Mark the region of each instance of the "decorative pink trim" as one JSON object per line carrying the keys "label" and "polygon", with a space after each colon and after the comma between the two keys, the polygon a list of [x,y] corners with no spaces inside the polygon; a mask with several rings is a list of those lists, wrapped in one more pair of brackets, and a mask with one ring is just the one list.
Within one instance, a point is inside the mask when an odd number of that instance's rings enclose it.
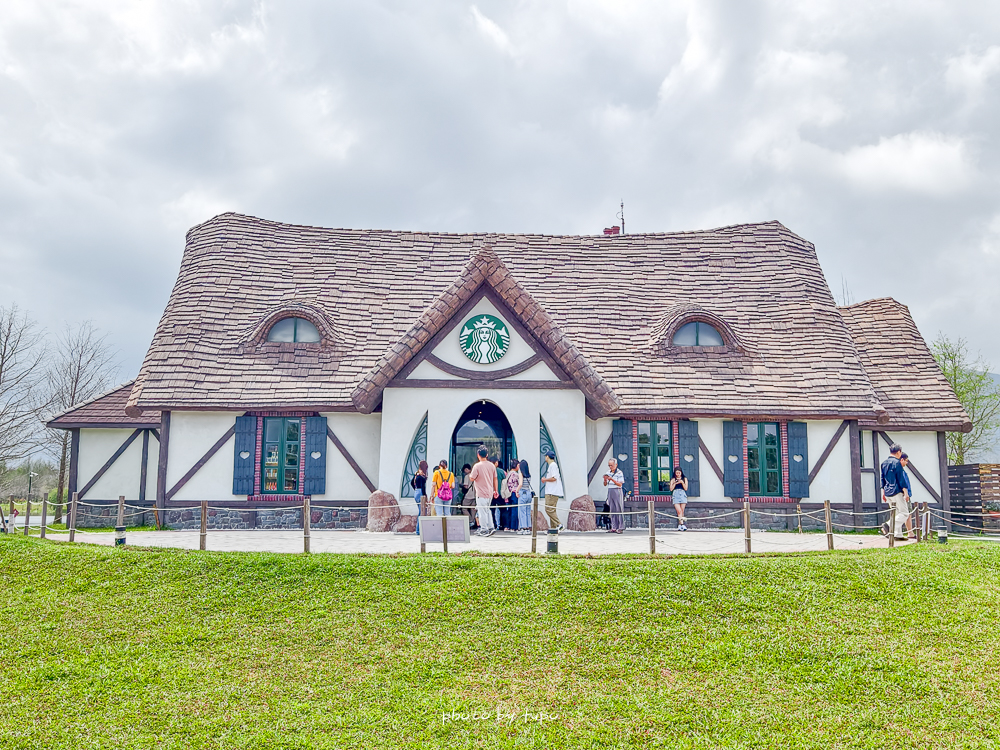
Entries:
{"label": "decorative pink trim", "polygon": [[744,473],[744,493],[742,501],[747,502],[752,499],[749,492],[748,454],[748,422],[742,421],[743,437],[743,454],[742,454]]}
{"label": "decorative pink trim", "polygon": [[268,494],[266,495],[256,495],[248,497],[246,501],[265,502],[302,502],[306,496],[298,494],[290,495],[285,494],[275,495]]}
{"label": "decorative pink trim", "polygon": [[258,416],[256,422],[256,437],[254,481],[254,496],[260,495],[261,491],[261,473],[262,451],[263,425],[263,416]]}
{"label": "decorative pink trim", "polygon": [[789,466],[788,443],[788,424],[787,420],[779,421],[782,473],[783,502],[791,502],[789,495]]}
{"label": "decorative pink trim", "polygon": [[639,485],[638,442],[638,420],[632,419],[633,445],[633,496],[639,497]]}

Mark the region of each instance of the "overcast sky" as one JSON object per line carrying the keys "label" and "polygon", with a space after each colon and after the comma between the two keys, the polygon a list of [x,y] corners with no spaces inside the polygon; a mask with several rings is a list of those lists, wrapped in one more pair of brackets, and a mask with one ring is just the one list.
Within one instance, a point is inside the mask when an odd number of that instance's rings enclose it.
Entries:
{"label": "overcast sky", "polygon": [[889,295],[909,305],[925,337],[964,336],[1000,370],[1000,179],[1000,5],[981,1],[825,2],[571,0],[567,2],[407,2],[111,0],[3,0],[0,8],[0,303],[18,302],[52,331],[66,322],[92,318],[121,352],[123,378],[135,374],[172,287],[188,227],[229,210],[281,221],[336,227],[594,234],[613,222],[623,198],[628,232],[688,230],[775,219],[815,244],[835,295],[845,279],[855,300]]}

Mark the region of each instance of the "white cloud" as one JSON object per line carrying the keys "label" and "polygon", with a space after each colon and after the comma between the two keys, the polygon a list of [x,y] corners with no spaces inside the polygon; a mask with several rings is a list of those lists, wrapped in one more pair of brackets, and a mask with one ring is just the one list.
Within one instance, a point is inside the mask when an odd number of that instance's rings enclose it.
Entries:
{"label": "white cloud", "polygon": [[486,16],[473,4],[471,11],[476,27],[481,34],[491,42],[500,50],[510,55],[514,54],[513,46],[506,32],[494,21]]}
{"label": "white cloud", "polygon": [[961,55],[948,58],[945,76],[948,86],[961,91],[974,98],[981,96],[990,78],[1000,72],[1000,46],[993,45],[981,54],[968,51]]}
{"label": "white cloud", "polygon": [[975,176],[975,169],[970,160],[967,147],[963,139],[934,132],[911,132],[880,139],[877,144],[854,147],[835,157],[832,163],[835,169],[857,188],[870,191],[899,190],[936,195],[946,195],[966,189],[972,184]]}

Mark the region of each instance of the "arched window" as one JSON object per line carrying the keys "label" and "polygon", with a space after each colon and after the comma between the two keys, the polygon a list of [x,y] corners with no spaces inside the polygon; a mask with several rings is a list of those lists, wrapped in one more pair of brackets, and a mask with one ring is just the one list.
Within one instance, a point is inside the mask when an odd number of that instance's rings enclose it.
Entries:
{"label": "arched window", "polygon": [[674,334],[672,342],[673,346],[694,347],[724,346],[724,341],[718,330],[709,324],[701,321],[695,321],[684,324]]}
{"label": "arched window", "polygon": [[267,336],[267,341],[272,342],[301,343],[319,343],[321,339],[319,332],[314,324],[304,318],[290,317],[281,319],[272,325]]}

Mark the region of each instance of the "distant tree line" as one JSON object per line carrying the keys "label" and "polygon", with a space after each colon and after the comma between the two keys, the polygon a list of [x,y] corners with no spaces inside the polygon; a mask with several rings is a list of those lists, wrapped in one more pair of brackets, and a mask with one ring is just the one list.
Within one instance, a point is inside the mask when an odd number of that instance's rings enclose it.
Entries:
{"label": "distant tree line", "polygon": [[[90,321],[65,326],[58,334],[51,335],[16,305],[0,306],[0,495],[27,495],[29,484],[33,495],[46,494],[55,489],[55,500],[63,502],[68,477],[69,435],[67,431],[48,429],[43,424],[50,416],[103,393],[113,386],[118,373],[117,353]],[[57,506],[55,514],[61,515],[61,506]]]}

